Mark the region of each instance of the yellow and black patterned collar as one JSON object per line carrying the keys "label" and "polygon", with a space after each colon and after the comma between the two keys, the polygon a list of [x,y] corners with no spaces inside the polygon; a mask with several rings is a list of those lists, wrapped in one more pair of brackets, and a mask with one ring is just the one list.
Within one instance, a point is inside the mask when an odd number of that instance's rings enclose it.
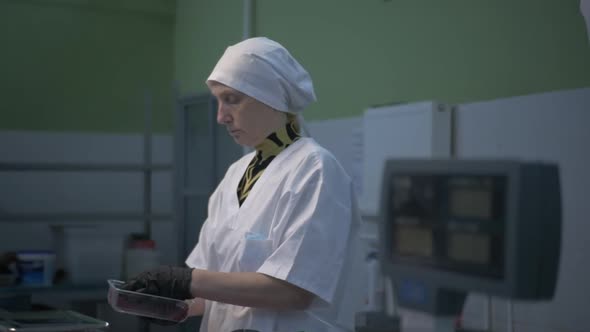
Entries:
{"label": "yellow and black patterned collar", "polygon": [[274,159],[277,155],[301,137],[294,116],[289,115],[289,121],[286,125],[270,135],[260,144],[256,148],[256,155],[250,162],[241,180],[238,185],[237,192],[238,201],[241,206],[248,196],[251,190],[263,173],[266,168]]}
{"label": "yellow and black patterned collar", "polygon": [[276,156],[290,145],[301,137],[298,125],[294,120],[294,116],[289,115],[289,121],[286,125],[270,135],[261,143],[255,147],[256,149],[258,158],[264,160],[271,156]]}

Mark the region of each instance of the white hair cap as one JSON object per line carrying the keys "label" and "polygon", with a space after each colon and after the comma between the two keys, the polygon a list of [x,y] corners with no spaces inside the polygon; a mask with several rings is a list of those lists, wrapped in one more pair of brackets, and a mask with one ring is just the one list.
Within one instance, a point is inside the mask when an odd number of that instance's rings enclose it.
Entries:
{"label": "white hair cap", "polygon": [[316,98],[311,78],[307,71],[300,65],[282,45],[265,37],[255,37],[243,41],[227,48],[206,81],[215,81],[239,91],[279,111],[294,113],[299,113],[312,102],[316,101]]}

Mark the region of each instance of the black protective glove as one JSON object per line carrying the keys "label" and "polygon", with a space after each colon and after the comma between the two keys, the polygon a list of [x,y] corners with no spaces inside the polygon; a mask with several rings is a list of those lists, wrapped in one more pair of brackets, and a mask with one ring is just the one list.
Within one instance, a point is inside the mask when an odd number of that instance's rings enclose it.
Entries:
{"label": "black protective glove", "polygon": [[127,290],[176,299],[180,300],[184,300],[193,298],[190,289],[193,268],[176,267],[170,266],[160,266],[160,267],[147,271],[141,273],[127,282],[121,289]]}

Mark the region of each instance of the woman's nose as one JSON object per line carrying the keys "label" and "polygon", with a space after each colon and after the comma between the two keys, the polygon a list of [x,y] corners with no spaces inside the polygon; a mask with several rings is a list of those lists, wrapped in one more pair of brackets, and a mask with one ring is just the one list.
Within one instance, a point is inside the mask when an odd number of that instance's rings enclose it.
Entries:
{"label": "woman's nose", "polygon": [[217,113],[217,123],[220,124],[226,124],[230,122],[231,121],[231,117],[228,111],[223,103],[219,103]]}

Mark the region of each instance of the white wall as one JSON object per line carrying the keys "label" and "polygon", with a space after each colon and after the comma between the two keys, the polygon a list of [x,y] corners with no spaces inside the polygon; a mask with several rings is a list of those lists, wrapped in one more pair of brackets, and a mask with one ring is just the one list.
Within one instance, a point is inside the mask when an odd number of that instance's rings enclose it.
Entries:
{"label": "white wall", "polygon": [[[458,105],[455,133],[456,137],[455,150],[459,158],[473,158],[484,157],[550,161],[559,163],[562,189],[563,219],[561,265],[556,295],[553,301],[541,303],[514,303],[513,320],[514,332],[590,332],[590,283],[590,247],[587,243],[590,239],[590,203],[589,195],[590,180],[590,88],[585,88],[509,98]],[[323,145],[332,151],[350,173],[354,175],[358,152],[358,128],[362,126],[362,118],[353,118],[313,122],[309,124],[312,135]],[[471,294],[464,309],[464,319],[467,326],[482,328],[487,312],[484,296]],[[507,331],[506,319],[507,313],[505,300],[493,299],[493,331]],[[407,325],[430,326],[429,318],[423,315],[411,313],[405,316]]]}
{"label": "white wall", "polygon": [[[460,105],[457,115],[456,137],[457,141],[456,151],[459,158],[489,157],[494,158],[515,158],[532,161],[536,160],[555,162],[559,164],[562,193],[562,248],[558,283],[554,301],[533,304],[515,302],[513,315],[516,332],[590,332],[590,244],[590,224],[587,219],[590,214],[590,125],[590,88],[576,90],[562,91]],[[506,326],[506,307],[504,301],[495,300],[494,320],[500,331]],[[467,308],[466,316],[482,314],[476,307],[482,302],[472,298],[472,306]]]}

